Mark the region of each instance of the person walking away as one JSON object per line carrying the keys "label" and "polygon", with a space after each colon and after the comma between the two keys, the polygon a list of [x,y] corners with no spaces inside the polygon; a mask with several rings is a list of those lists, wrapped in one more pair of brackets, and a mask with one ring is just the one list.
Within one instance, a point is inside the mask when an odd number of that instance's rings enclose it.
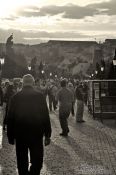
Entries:
{"label": "person walking away", "polygon": [[3,93],[1,85],[0,88],[0,106],[3,106]]}
{"label": "person walking away", "polygon": [[40,87],[40,82],[41,81],[37,80],[36,79],[34,89],[37,91],[41,92]]}
{"label": "person walking away", "polygon": [[75,115],[74,111],[75,99],[75,90],[73,85],[70,81],[68,84],[69,91],[70,89],[71,91],[72,92],[74,101],[72,103],[71,113],[73,117]]}
{"label": "person walking away", "polygon": [[53,106],[54,112],[57,108],[57,103],[58,103],[56,99],[56,95],[58,91],[58,89],[55,81],[51,84],[53,84],[52,92],[53,102]]}
{"label": "person walking away", "polygon": [[59,119],[62,131],[62,133],[60,133],[60,136],[68,136],[69,131],[68,122],[68,118],[70,114],[71,109],[73,100],[73,95],[72,93],[66,86],[67,83],[65,79],[61,81],[61,88],[58,92],[56,96],[57,101],[59,101]]}
{"label": "person walking away", "polygon": [[40,90],[43,95],[45,98],[46,100],[47,92],[47,88],[45,80],[44,82],[43,80],[40,84]]}
{"label": "person walking away", "polygon": [[[3,97],[3,122],[6,114],[6,98],[5,100],[6,96],[5,98],[7,90],[10,83],[11,82],[7,79],[2,85]],[[3,128],[4,130],[4,127]]]}
{"label": "person walking away", "polygon": [[81,84],[77,86],[75,91],[75,95],[77,100],[77,105],[76,118],[76,122],[81,122],[79,123],[84,122],[85,122],[83,119],[84,105],[84,98],[83,91],[83,87]]}
{"label": "person walking away", "polygon": [[84,82],[83,86],[84,98],[84,102],[87,107],[88,97],[88,89],[87,82]]}
{"label": "person walking away", "polygon": [[5,101],[6,103],[4,116],[3,125],[3,130],[5,131],[7,124],[7,118],[8,106],[10,98],[15,94],[14,87],[13,88],[13,83],[9,82],[9,86],[7,87],[6,92],[4,96]]}
{"label": "person walking away", "polygon": [[18,84],[17,91],[18,92],[22,90],[22,82],[21,80]]}
{"label": "person walking away", "polygon": [[[35,83],[33,76],[29,74],[26,75],[24,75],[23,80],[23,86],[22,90],[13,96],[10,101],[8,113],[7,118],[7,133],[9,144],[14,144],[15,142],[16,150],[17,163],[18,171],[19,175],[39,175],[43,164],[43,139],[45,135],[44,143],[46,147],[48,145],[50,144],[51,130],[51,124],[46,101],[42,93],[35,91],[33,85],[34,87],[34,81]],[[28,152],[29,150],[30,155],[31,165],[29,168]]]}
{"label": "person walking away", "polygon": [[49,82],[47,90],[48,97],[49,103],[49,109],[51,112],[54,108],[54,112],[55,111],[57,107],[55,106],[57,106],[57,102],[55,97],[56,97],[57,88],[54,83],[55,82]]}

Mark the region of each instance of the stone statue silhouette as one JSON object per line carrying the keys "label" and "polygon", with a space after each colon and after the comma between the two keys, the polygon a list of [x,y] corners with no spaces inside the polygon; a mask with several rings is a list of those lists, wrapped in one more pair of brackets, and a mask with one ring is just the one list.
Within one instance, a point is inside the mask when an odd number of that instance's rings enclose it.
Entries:
{"label": "stone statue silhouette", "polygon": [[13,33],[11,36],[10,34],[10,38],[9,36],[6,42],[6,52],[12,52],[13,50],[13,40],[12,42],[13,38]]}

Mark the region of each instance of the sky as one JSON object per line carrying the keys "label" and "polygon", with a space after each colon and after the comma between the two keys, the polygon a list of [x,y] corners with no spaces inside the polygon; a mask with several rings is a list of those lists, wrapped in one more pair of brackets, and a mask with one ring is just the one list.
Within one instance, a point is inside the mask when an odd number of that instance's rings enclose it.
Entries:
{"label": "sky", "polygon": [[49,40],[73,40],[71,41],[80,40],[86,40],[99,41],[103,42],[107,38],[112,38],[116,39],[116,0],[18,0],[0,0],[0,42],[6,42],[6,40],[13,32],[14,39],[13,39],[15,43],[36,44],[41,42],[45,42]]}

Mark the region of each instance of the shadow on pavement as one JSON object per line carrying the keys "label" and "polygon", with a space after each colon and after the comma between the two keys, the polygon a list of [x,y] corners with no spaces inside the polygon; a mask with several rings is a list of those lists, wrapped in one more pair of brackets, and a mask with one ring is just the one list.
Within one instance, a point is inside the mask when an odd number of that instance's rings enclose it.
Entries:
{"label": "shadow on pavement", "polygon": [[116,119],[104,119],[103,121],[103,125],[108,127],[109,128],[114,129],[112,130],[116,130]]}
{"label": "shadow on pavement", "polygon": [[[104,174],[105,172],[105,175],[107,174],[109,175],[109,171],[107,166],[104,166],[103,162],[92,154],[92,153],[89,152],[89,149],[88,151],[80,147],[82,146],[78,144],[78,140],[77,143],[73,138],[69,136],[66,140],[67,140],[67,144],[69,144],[75,152],[76,155],[79,156],[80,160],[81,158],[80,166],[78,163],[77,167],[78,165],[78,169],[84,168],[85,170],[85,171],[87,170],[89,172],[89,169],[92,170],[93,169],[94,174],[97,174],[98,175],[101,167],[101,172],[99,173]],[[85,172],[83,173],[87,174],[87,172]],[[83,166],[87,166],[87,167],[83,167]],[[89,168],[88,170],[87,168]],[[90,172],[89,174],[91,174]]]}
{"label": "shadow on pavement", "polygon": [[52,142],[51,141],[51,145],[50,145],[48,149],[47,147],[46,153],[46,157],[44,162],[47,168],[47,170],[51,172],[51,175],[64,175],[62,174],[71,175],[77,175],[72,167],[72,162],[71,164],[72,159],[66,150],[57,145]]}
{"label": "shadow on pavement", "polygon": [[73,128],[75,124],[75,129],[80,132],[84,135],[90,140],[91,138],[92,142],[98,142],[98,140],[101,140],[101,143],[105,145],[108,145],[115,149],[116,147],[116,139],[112,136],[111,138],[109,131],[109,129],[107,132],[107,127],[105,130],[104,126],[100,125],[100,126],[95,125],[95,126],[90,125],[88,122],[86,122],[82,124],[78,123],[76,123],[74,124],[70,123],[70,124]]}

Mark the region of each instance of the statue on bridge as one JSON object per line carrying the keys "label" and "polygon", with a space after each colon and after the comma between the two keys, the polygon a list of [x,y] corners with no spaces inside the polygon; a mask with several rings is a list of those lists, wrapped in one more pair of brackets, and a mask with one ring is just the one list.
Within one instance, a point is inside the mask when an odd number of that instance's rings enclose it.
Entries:
{"label": "statue on bridge", "polygon": [[13,34],[11,34],[10,37],[9,36],[6,42],[6,53],[7,53],[11,52],[9,53],[13,52]]}

